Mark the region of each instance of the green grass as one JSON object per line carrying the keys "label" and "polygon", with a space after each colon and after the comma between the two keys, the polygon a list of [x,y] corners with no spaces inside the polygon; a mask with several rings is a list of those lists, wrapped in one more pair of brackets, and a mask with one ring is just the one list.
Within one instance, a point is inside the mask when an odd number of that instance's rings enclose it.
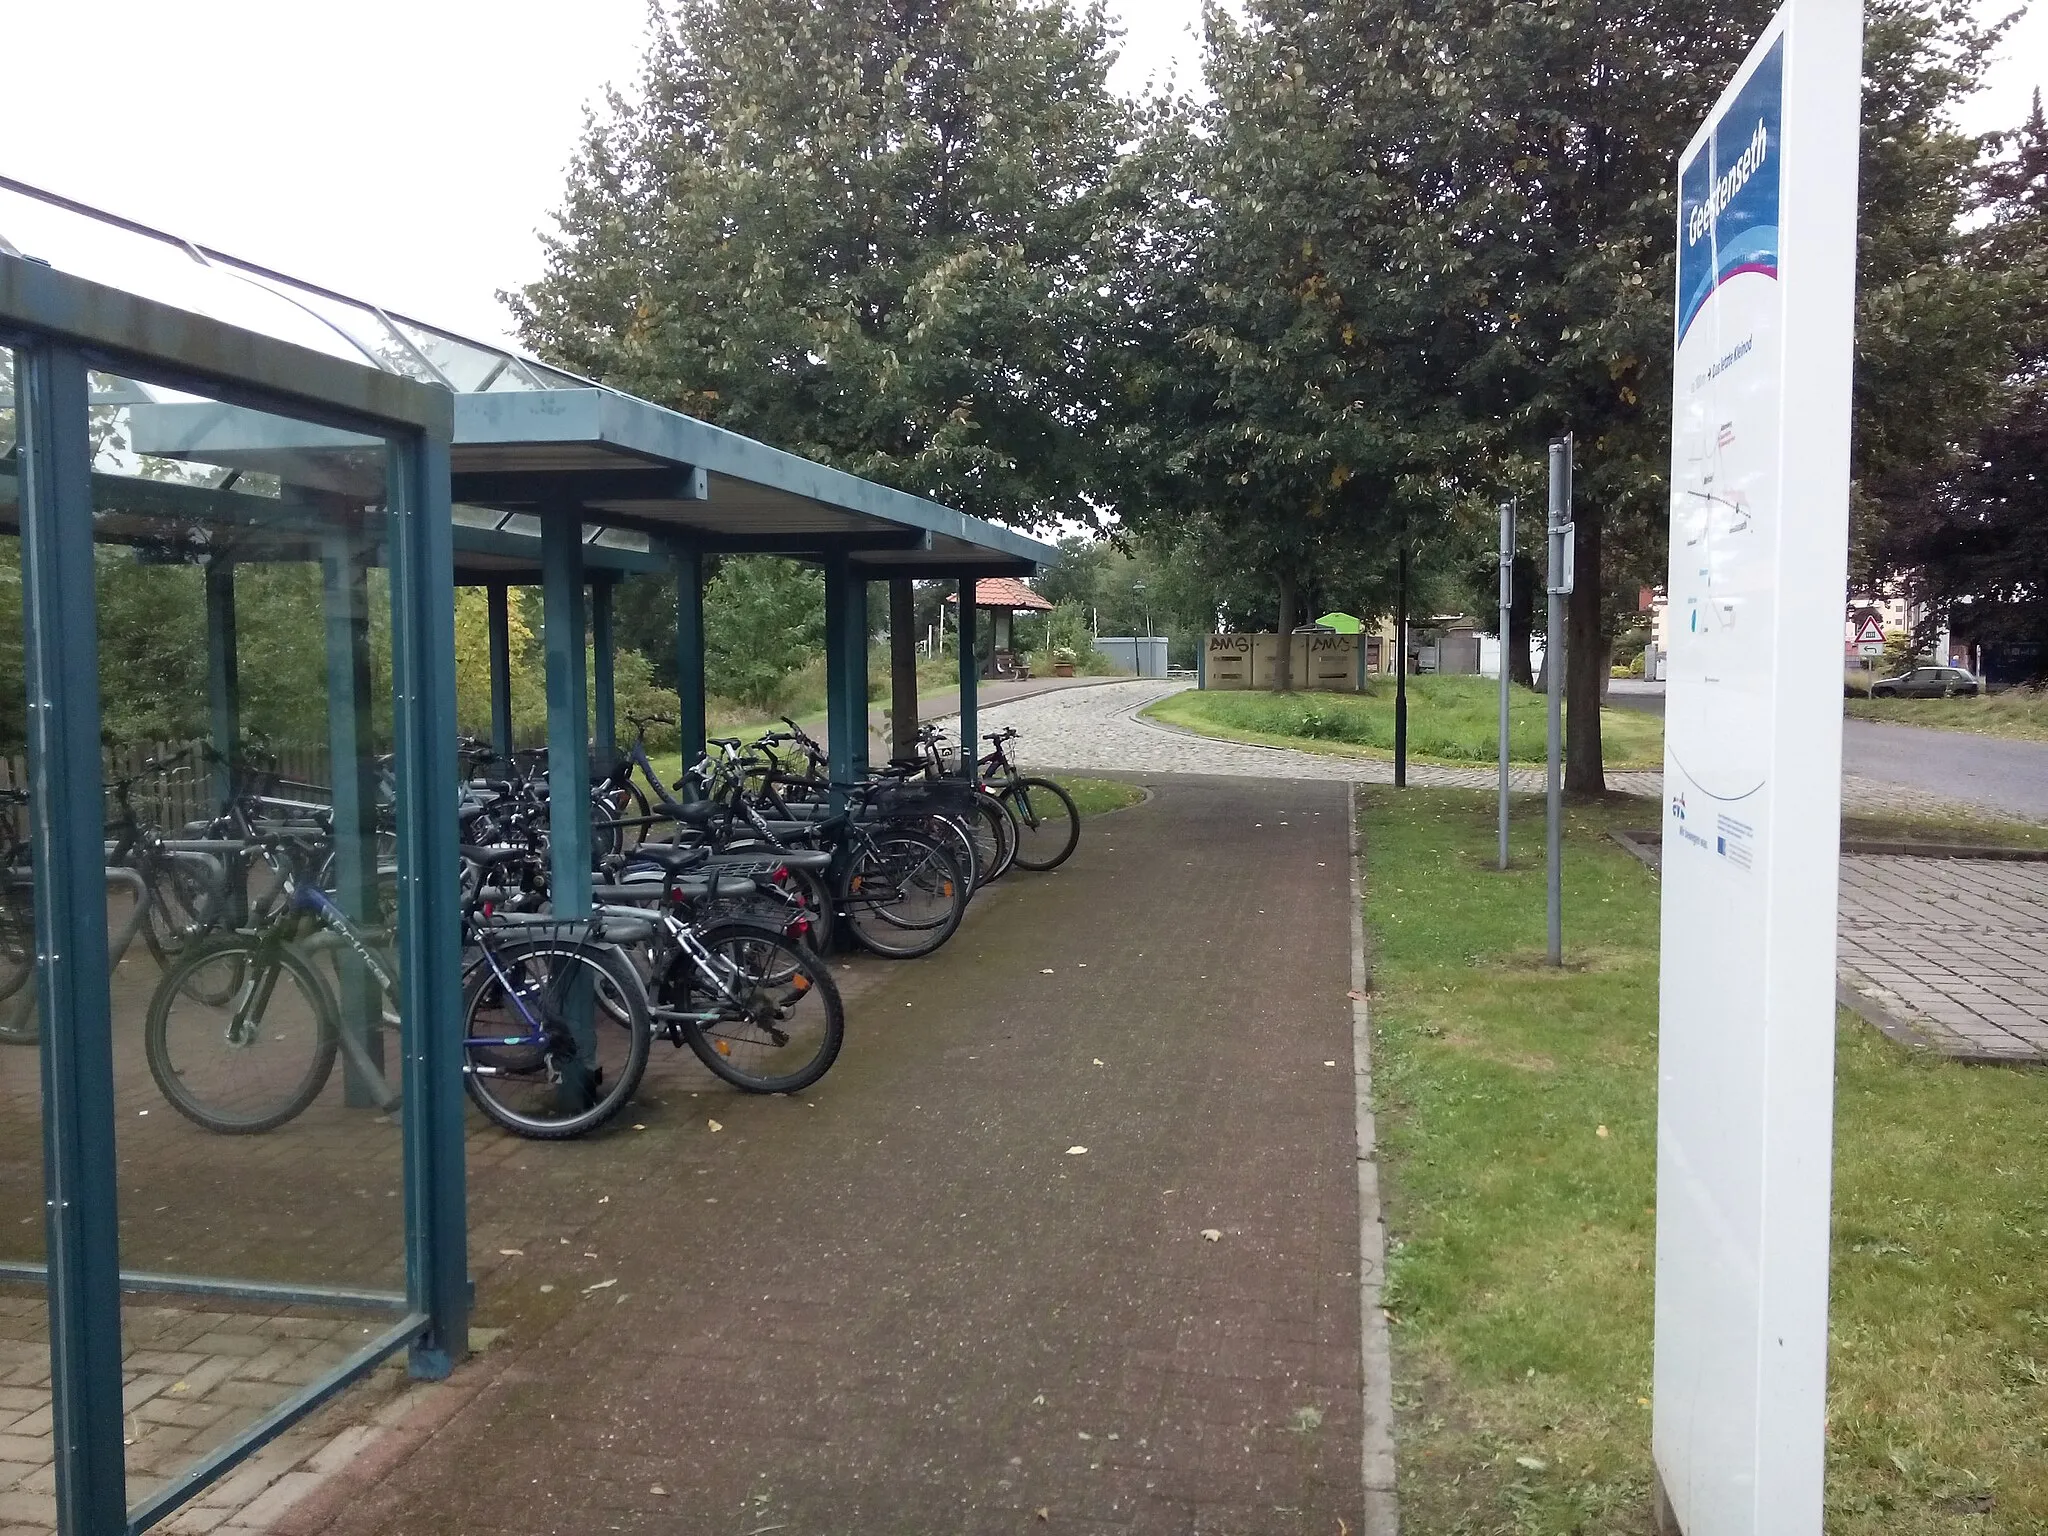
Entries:
{"label": "green grass", "polygon": [[[1610,827],[1644,825],[1645,806],[1614,801],[1569,806],[1565,873],[1567,970],[1544,968],[1541,819],[1525,819],[1510,874],[1492,872],[1492,803],[1469,793],[1363,790],[1382,1160],[1391,1240],[1390,1281],[1403,1525],[1420,1536],[1513,1532],[1637,1536],[1650,1530],[1648,1445],[1654,1243],[1657,892],[1654,878],[1604,835]],[[2048,1289],[2039,1276],[2048,1229],[2048,1075],[1915,1059],[1848,1015],[1840,1016],[1827,1527],[1832,1536],[2032,1532],[2048,1529]]]}
{"label": "green grass", "polygon": [[1078,813],[1084,817],[1124,808],[1142,801],[1145,791],[1137,786],[1118,781],[1090,778],[1066,778],[1058,781],[1074,800]]}
{"label": "green grass", "polygon": [[[1395,685],[1382,678],[1363,694],[1189,690],[1167,696],[1148,707],[1147,715],[1207,735],[1344,754],[1384,756],[1393,750]],[[1498,760],[1498,684],[1489,678],[1425,675],[1409,679],[1409,750],[1414,760],[1459,765],[1491,764]],[[1662,765],[1662,720],[1646,712],[1609,709],[1601,712],[1605,764],[1614,769]],[[1511,762],[1537,765],[1544,760],[1546,721],[1544,696],[1525,689],[1511,689],[1509,743]]]}
{"label": "green grass", "polygon": [[1845,713],[1853,718],[2024,740],[2048,741],[2048,692],[2032,688],[2016,688],[1985,696],[1947,699],[1877,699],[1854,697],[1845,700]]}

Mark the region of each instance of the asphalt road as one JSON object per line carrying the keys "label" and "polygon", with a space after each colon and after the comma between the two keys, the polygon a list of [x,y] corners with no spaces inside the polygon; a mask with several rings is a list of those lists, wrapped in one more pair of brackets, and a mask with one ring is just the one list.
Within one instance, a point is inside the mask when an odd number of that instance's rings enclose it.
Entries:
{"label": "asphalt road", "polygon": [[[1844,720],[1843,773],[1917,789],[1998,812],[2035,819],[2048,819],[2048,744],[1849,719]],[[1610,694],[1609,705],[1663,714],[1664,700],[1662,685],[1625,685],[1618,680]]]}

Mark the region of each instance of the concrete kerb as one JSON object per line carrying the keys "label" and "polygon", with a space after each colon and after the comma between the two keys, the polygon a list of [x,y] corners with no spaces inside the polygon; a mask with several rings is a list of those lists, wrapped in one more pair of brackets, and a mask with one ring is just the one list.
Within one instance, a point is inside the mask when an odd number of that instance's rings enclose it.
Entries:
{"label": "concrete kerb", "polygon": [[1386,1238],[1380,1199],[1372,1086],[1372,1055],[1368,969],[1363,913],[1364,884],[1355,785],[1346,786],[1350,866],[1351,938],[1350,970],[1360,1230],[1360,1303],[1361,1307],[1363,1536],[1398,1536],[1399,1523],[1393,1419],[1391,1340],[1384,1305]]}

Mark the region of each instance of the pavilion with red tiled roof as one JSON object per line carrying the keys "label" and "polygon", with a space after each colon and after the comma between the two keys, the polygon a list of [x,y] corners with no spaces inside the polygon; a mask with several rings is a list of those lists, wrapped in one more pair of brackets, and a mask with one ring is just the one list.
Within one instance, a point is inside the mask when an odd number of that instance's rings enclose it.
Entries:
{"label": "pavilion with red tiled roof", "polygon": [[[1030,588],[1023,580],[1009,577],[985,577],[976,581],[974,603],[977,608],[1000,612],[1035,611],[1051,611],[1055,605]],[[957,593],[949,593],[944,600],[949,604],[957,604]]]}
{"label": "pavilion with red tiled roof", "polygon": [[[1056,606],[1019,579],[1008,577],[983,577],[976,580],[973,601],[975,609],[985,609],[991,612],[992,634],[991,653],[984,663],[983,676],[1010,676],[1012,665],[1011,623],[1014,613],[1020,611],[1050,611]],[[947,604],[958,605],[958,593],[948,593],[944,600]]]}

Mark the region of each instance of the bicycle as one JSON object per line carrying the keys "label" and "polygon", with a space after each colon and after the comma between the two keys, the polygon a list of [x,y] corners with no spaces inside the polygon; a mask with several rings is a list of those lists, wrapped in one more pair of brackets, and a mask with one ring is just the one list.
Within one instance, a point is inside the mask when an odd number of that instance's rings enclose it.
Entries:
{"label": "bicycle", "polygon": [[984,736],[993,748],[977,762],[977,776],[1010,811],[1019,830],[1015,860],[1018,867],[1035,872],[1050,871],[1066,861],[1077,848],[1080,834],[1080,816],[1070,794],[1052,780],[1023,774],[1009,757],[1005,746],[1021,734],[1012,726]]}

